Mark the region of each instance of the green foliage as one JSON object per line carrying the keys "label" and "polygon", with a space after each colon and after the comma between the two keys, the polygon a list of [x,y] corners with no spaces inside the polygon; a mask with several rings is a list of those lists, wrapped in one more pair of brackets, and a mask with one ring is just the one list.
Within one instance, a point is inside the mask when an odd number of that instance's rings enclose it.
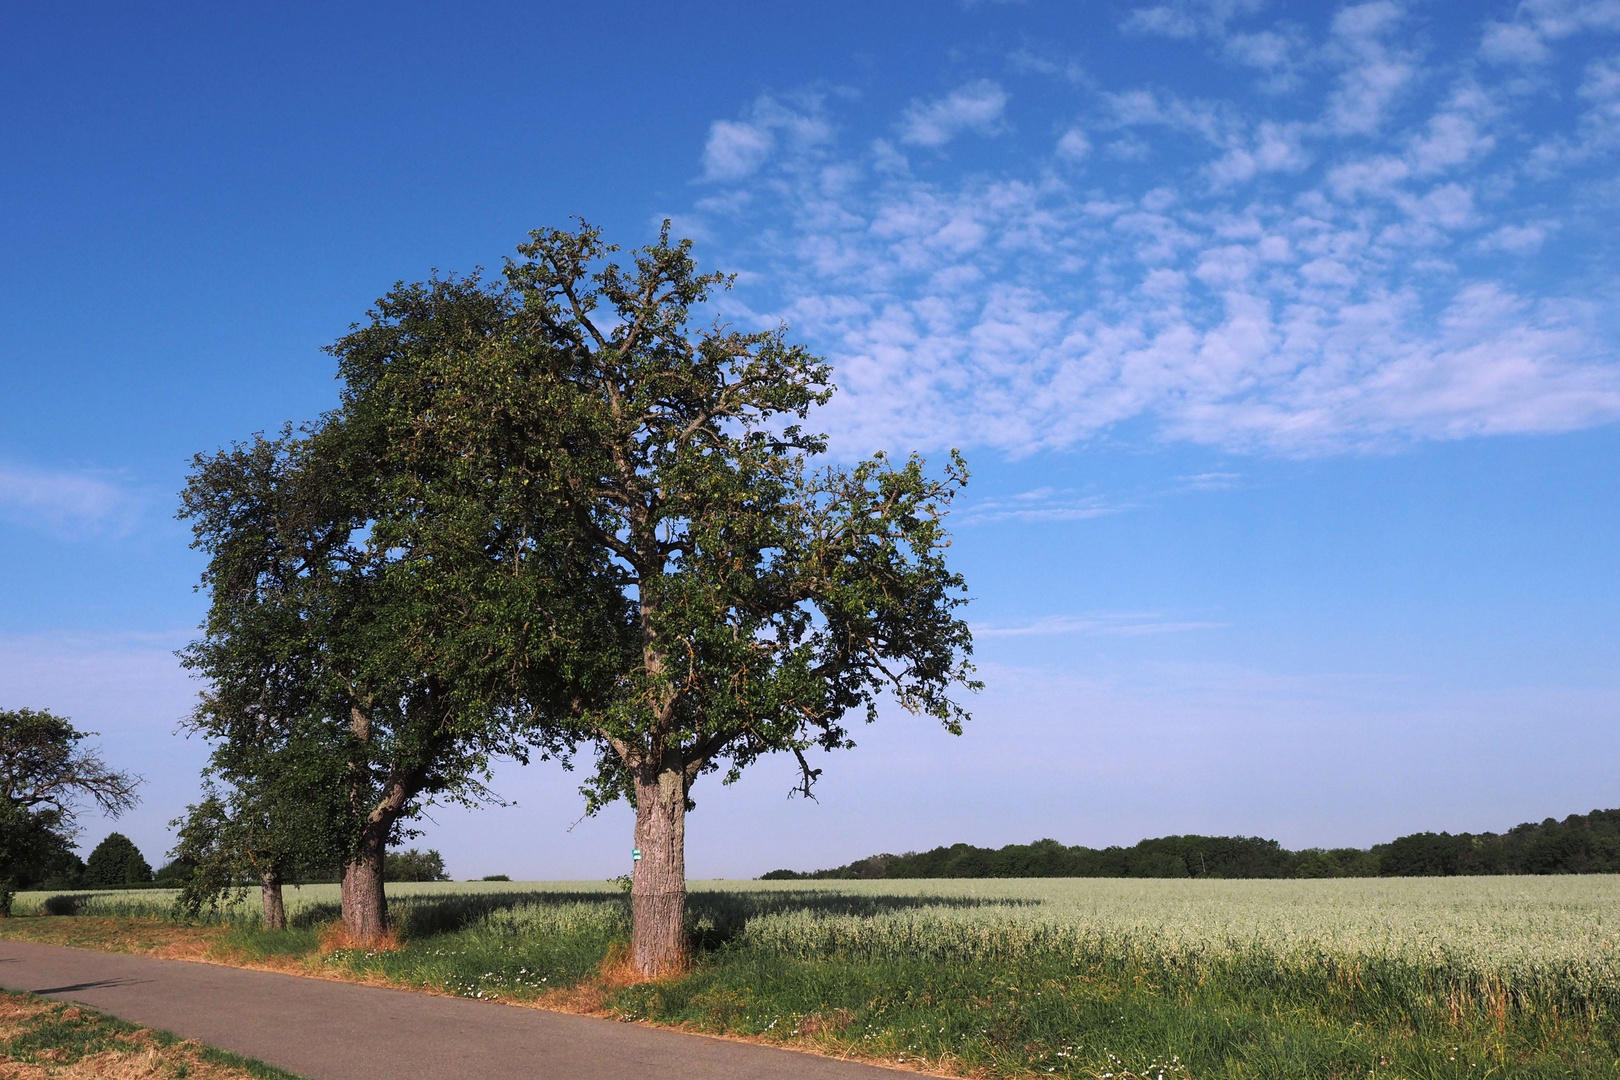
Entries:
{"label": "green foliage", "polygon": [[555,443],[534,434],[549,417],[547,395],[517,352],[499,347],[518,332],[519,314],[509,294],[469,278],[398,287],[333,348],[344,383],[341,407],[312,425],[197,457],[181,506],[210,562],[202,580],[211,600],[204,636],[182,653],[187,666],[211,682],[193,725],[216,745],[211,771],[228,790],[216,794],[223,812],[198,806],[197,835],[236,861],[274,866],[321,862],[335,845],[341,862],[410,836],[408,823],[433,798],[470,804],[485,800],[491,760],[563,749],[554,719],[593,677],[589,643],[621,618],[622,599],[602,590],[596,557],[576,542],[574,513],[554,499],[548,453]]}
{"label": "green foliage", "polygon": [[154,882],[159,885],[166,887],[180,887],[193,876],[196,868],[195,864],[187,858],[174,858],[159,868],[155,873]]}
{"label": "green foliage", "polygon": [[[71,837],[62,826],[60,813],[52,807],[29,810],[7,801],[0,801],[0,888],[8,891],[15,886],[27,887],[70,865],[75,859],[71,847]],[[0,898],[0,916],[10,911],[7,903]]]}
{"label": "green foliage", "polygon": [[121,833],[113,832],[97,845],[86,861],[85,884],[90,887],[150,883],[154,877],[152,869],[133,841]]}
{"label": "green foliage", "polygon": [[85,902],[85,897],[81,895],[67,894],[58,894],[46,898],[40,905],[40,910],[44,915],[59,916],[73,916],[79,914]]}
{"label": "green foliage", "polygon": [[1571,815],[1560,821],[1549,818],[1540,823],[1522,823],[1506,833],[1456,834],[1426,832],[1408,835],[1371,850],[1385,876],[1468,875],[1485,874],[1620,873],[1620,810],[1595,810],[1586,815]]}
{"label": "green foliage", "polygon": [[[1048,877],[1227,878],[1296,876],[1298,857],[1282,849],[1276,841],[1253,837],[1211,837],[1188,835],[1145,840],[1129,848],[1115,846],[1100,850],[1081,846],[1067,847],[1051,839],[989,850],[962,843],[921,853],[875,855],[838,868],[805,873],[777,869],[764,877],[768,880],[823,879]],[[1343,876],[1336,873],[1318,876]]]}
{"label": "green foliage", "polygon": [[446,872],[442,855],[437,850],[420,851],[414,848],[399,852],[391,852],[385,857],[384,870],[385,880],[401,882],[430,882],[451,880]]}
{"label": "green foliage", "polygon": [[[294,860],[334,836],[348,858],[375,857],[431,799],[481,802],[493,758],[569,753],[582,738],[599,743],[599,770],[587,787],[591,810],[642,785],[676,786],[681,806],[697,775],[724,767],[728,781],[764,753],[795,753],[807,795],[816,776],[803,752],[852,746],[841,718],[854,708],[873,719],[879,692],[958,731],[965,715],[947,691],[970,678],[962,580],[945,567],[943,513],[967,472],[954,455],[941,480],[928,477],[918,459],[811,470],[826,441],[797,425],[831,394],[827,366],[778,332],[689,331],[689,315],[723,279],[697,273],[686,243],[663,236],[621,271],[592,228],[535,233],[497,286],[462,277],[397,287],[332,348],[344,384],[340,407],[313,424],[197,458],[181,506],[209,563],[202,581],[211,598],[204,634],[182,656],[211,686],[192,722],[216,747],[210,771],[228,789],[194,810],[197,866],[219,865],[216,886],[246,862]],[[332,828],[302,827],[292,819],[299,792]],[[291,836],[284,853],[263,838]]]}
{"label": "green foliage", "polygon": [[478,880],[489,882],[507,882],[511,881],[510,875],[501,874],[495,874],[491,875],[486,875]]}
{"label": "green foliage", "polygon": [[698,775],[723,767],[729,781],[761,755],[790,751],[800,760],[805,794],[818,774],[802,757],[814,745],[830,751],[853,745],[841,719],[853,708],[874,719],[877,695],[886,688],[900,704],[958,730],[965,715],[947,691],[970,680],[970,634],[954,612],[964,600],[962,580],[945,566],[943,514],[967,473],[958,457],[934,480],[916,458],[898,466],[881,457],[847,468],[811,468],[827,442],[799,425],[832,394],[828,366],[778,330],[745,334],[721,325],[694,330],[690,317],[727,279],[697,272],[688,241],[670,243],[667,226],[657,243],[634,252],[629,269],[613,263],[597,231],[583,224],[576,232],[539,231],[504,272],[527,333],[508,350],[532,364],[548,396],[545,444],[555,447],[553,492],[587,528],[604,580],[624,602],[622,617],[595,635],[613,669],[580,711],[578,730],[600,741],[599,771],[587,788],[592,810],[672,772],[683,797]]}
{"label": "green foliage", "polygon": [[1353,848],[1286,850],[1276,841],[1254,837],[1175,836],[1144,840],[1130,847],[1067,847],[1051,839],[993,849],[958,844],[921,853],[873,855],[840,867],[809,872],[778,869],[761,876],[763,880],[821,880],[1062,877],[1167,878],[1306,878],[1584,873],[1620,873],[1620,810],[1595,810],[1588,814],[1518,826],[1504,834],[1416,833],[1367,850]]}
{"label": "green foliage", "polygon": [[[112,817],[134,805],[139,778],[109,769],[97,753],[78,748],[89,733],[77,731],[69,720],[38,709],[0,710],[0,891],[76,876],[80,866],[73,851],[74,815],[78,802],[87,799]],[[0,915],[10,907],[0,898]]]}

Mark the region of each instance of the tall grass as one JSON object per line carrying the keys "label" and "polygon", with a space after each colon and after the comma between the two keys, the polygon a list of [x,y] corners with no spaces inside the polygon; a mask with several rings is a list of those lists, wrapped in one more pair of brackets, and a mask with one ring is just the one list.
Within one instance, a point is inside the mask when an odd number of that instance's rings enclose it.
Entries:
{"label": "tall grass", "polygon": [[[1004,1074],[1027,1070],[1098,1076],[1147,1067],[1231,1077],[1412,1076],[1620,1076],[1620,876],[1544,878],[1356,879],[1305,881],[1107,880],[692,882],[688,919],[699,962],[687,979],[624,990],[611,1000],[621,1014],[770,1037],[794,1034],[882,1056],[920,1055]],[[627,898],[609,883],[479,883],[391,885],[390,909],[404,946],[389,952],[349,951],[326,960],[475,998],[529,998],[585,978],[629,931]],[[88,893],[73,901],[83,914],[166,915],[172,893]],[[337,916],[335,885],[287,889],[290,920],[306,928]],[[253,892],[219,917],[245,928],[259,917]],[[19,897],[19,912],[47,900],[39,894]]]}
{"label": "tall grass", "polygon": [[[962,890],[944,882],[920,883],[915,889],[849,888],[776,893],[761,890],[733,893],[716,907],[730,915],[730,947],[801,960],[1014,965],[1037,959],[1142,976],[1165,988],[1203,987],[1213,981],[1332,1001],[1371,1013],[1474,1010],[1588,1022],[1620,1017],[1620,879],[1612,877],[1299,881],[1186,881],[1166,880],[977,882]],[[868,911],[837,911],[862,899],[890,904]],[[706,899],[701,893],[694,907],[702,918]]]}

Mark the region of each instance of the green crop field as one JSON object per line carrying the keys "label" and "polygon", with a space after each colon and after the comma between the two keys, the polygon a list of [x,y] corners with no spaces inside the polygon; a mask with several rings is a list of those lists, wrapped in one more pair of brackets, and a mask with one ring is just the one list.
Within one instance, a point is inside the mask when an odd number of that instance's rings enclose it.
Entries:
{"label": "green crop field", "polygon": [[[831,1049],[1004,1075],[1255,1077],[1612,1077],[1620,1075],[1620,878],[1610,876],[1230,881],[1063,879],[968,881],[693,882],[690,929],[699,947],[693,971],[680,979],[616,989],[608,1003],[619,1015],[721,1032],[815,1042]],[[328,961],[478,998],[526,998],[587,978],[628,929],[626,899],[610,883],[477,883],[390,885],[393,914],[405,946],[393,952],[339,954]],[[335,885],[287,890],[293,923],[283,944],[249,928],[253,895],[236,915],[242,941],[263,949],[313,948],[314,925],[335,915]],[[172,893],[91,893],[50,906],[87,915],[164,915]],[[21,894],[16,911],[38,909],[44,894]]]}

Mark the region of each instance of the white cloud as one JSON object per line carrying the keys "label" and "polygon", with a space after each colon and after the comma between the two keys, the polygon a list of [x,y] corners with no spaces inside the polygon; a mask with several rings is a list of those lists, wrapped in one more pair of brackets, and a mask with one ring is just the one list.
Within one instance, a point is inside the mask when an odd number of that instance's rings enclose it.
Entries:
{"label": "white cloud", "polygon": [[1530,26],[1510,23],[1489,23],[1481,39],[1480,53],[1487,61],[1500,64],[1540,64],[1551,58],[1551,51],[1542,35]]}
{"label": "white cloud", "polygon": [[1505,225],[1495,230],[1480,240],[1479,245],[1482,250],[1507,252],[1517,254],[1523,254],[1539,249],[1544,242],[1550,230],[1548,226],[1541,224],[1534,224],[1525,226]]}
{"label": "white cloud", "polygon": [[[850,454],[885,448],[994,447],[1015,455],[1072,446],[1122,428],[1237,450],[1308,455],[1501,433],[1570,430],[1620,419],[1620,350],[1596,300],[1615,280],[1530,281],[1520,257],[1542,245],[1565,216],[1552,187],[1522,198],[1523,174],[1620,149],[1620,60],[1593,61],[1579,77],[1580,112],[1540,131],[1542,144],[1527,150],[1525,113],[1559,90],[1464,59],[1417,78],[1403,8],[1384,0],[1341,9],[1319,54],[1327,68],[1298,102],[1187,99],[1159,85],[1099,87],[1076,123],[1065,119],[1051,153],[996,174],[952,175],[944,162],[916,171],[886,142],[850,155],[829,142],[781,154],[782,168],[742,189],[752,197],[717,209],[706,219],[760,284],[731,296],[727,317],[768,327],[782,320],[832,360],[840,392],[821,419]],[[993,131],[1006,104],[989,83],[967,85],[954,97],[986,103],[974,111],[942,99],[910,108],[902,127],[914,145],[938,145],[972,124]],[[1065,520],[1119,512],[1120,502],[1050,492],[1041,499],[975,507],[975,520]],[[1170,16],[1204,20],[1187,33],[1231,33],[1231,15],[1205,5],[1166,5],[1143,32],[1182,34]],[[1052,168],[1096,152],[1144,164],[1109,169]],[[1551,28],[1545,5],[1514,18]]]}
{"label": "white cloud", "polygon": [[1060,58],[1023,48],[1009,54],[1008,61],[1013,70],[1021,74],[1032,74],[1058,78],[1074,84],[1082,84],[1088,81],[1086,70],[1078,61],[1071,58]]}
{"label": "white cloud", "polygon": [[1273,172],[1299,172],[1311,164],[1311,156],[1303,145],[1304,127],[1299,124],[1282,124],[1268,121],[1260,124],[1250,141],[1234,146],[1222,157],[1209,166],[1208,173],[1215,184],[1223,187],[1253,179],[1256,175]]}
{"label": "white cloud", "polygon": [[828,141],[832,135],[831,126],[820,116],[821,100],[817,95],[805,95],[793,106],[785,105],[770,95],[763,95],[755,101],[746,120],[719,120],[712,122],[703,153],[704,181],[735,182],[746,178],[760,169],[785,141],[787,152],[803,154]]}
{"label": "white cloud", "polygon": [[1122,513],[1134,508],[1136,504],[1072,491],[1044,487],[1001,498],[977,502],[962,509],[955,517],[961,525],[985,524],[1008,521],[1027,522],[1047,522],[1085,520]]}
{"label": "white cloud", "polygon": [[966,130],[990,136],[999,130],[1009,95],[993,80],[981,79],[960,87],[944,97],[927,101],[915,101],[907,108],[898,125],[900,141],[907,144],[928,147],[941,147]]}
{"label": "white cloud", "polygon": [[1247,66],[1270,72],[1292,67],[1296,62],[1295,55],[1302,47],[1301,37],[1295,32],[1281,32],[1274,29],[1252,33],[1233,35],[1226,39],[1224,50],[1228,57]]}
{"label": "white cloud", "polygon": [[703,156],[705,179],[725,181],[737,180],[750,175],[762,165],[773,149],[775,140],[770,131],[749,123],[721,120],[712,124]]}
{"label": "white cloud", "polygon": [[1481,36],[1480,55],[1491,63],[1528,65],[1546,63],[1554,53],[1549,45],[1581,32],[1620,30],[1620,0],[1522,0],[1512,21],[1488,22]]}
{"label": "white cloud", "polygon": [[1535,148],[1527,169],[1533,175],[1552,175],[1565,168],[1620,150],[1620,56],[1597,60],[1587,65],[1576,95],[1585,102],[1573,131],[1558,133]]}
{"label": "white cloud", "polygon": [[125,533],[135,525],[142,500],[129,488],[97,473],[60,470],[48,470],[0,464],[0,515],[19,523],[43,527],[57,534],[68,537]]}
{"label": "white cloud", "polygon": [[1122,20],[1121,29],[1128,33],[1150,34],[1179,39],[1222,34],[1232,20],[1258,13],[1264,6],[1264,0],[1172,0],[1139,8]]}
{"label": "white cloud", "polygon": [[1499,110],[1489,94],[1470,83],[1458,87],[1448,102],[1430,118],[1424,130],[1409,139],[1405,157],[1417,175],[1431,175],[1479,162],[1495,148],[1497,140],[1488,127],[1496,118]]}
{"label": "white cloud", "polygon": [[1309,46],[1303,31],[1293,23],[1280,22],[1264,29],[1238,31],[1231,24],[1258,15],[1266,6],[1262,0],[1174,0],[1136,9],[1121,22],[1121,29],[1126,33],[1160,36],[1179,40],[1206,39],[1218,45],[1218,54],[1227,60],[1263,73],[1256,86],[1265,93],[1281,93],[1298,87],[1301,69],[1309,60]]}
{"label": "white cloud", "polygon": [[1342,69],[1339,85],[1329,100],[1328,120],[1334,130],[1342,134],[1370,135],[1379,129],[1391,104],[1414,76],[1415,62],[1387,42],[1404,18],[1404,11],[1390,0],[1375,0],[1341,9],[1333,19],[1330,53]]}
{"label": "white cloud", "polygon": [[1088,156],[1091,150],[1091,142],[1082,129],[1075,127],[1068,130],[1059,138],[1054,151],[1059,158],[1073,162],[1078,162]]}

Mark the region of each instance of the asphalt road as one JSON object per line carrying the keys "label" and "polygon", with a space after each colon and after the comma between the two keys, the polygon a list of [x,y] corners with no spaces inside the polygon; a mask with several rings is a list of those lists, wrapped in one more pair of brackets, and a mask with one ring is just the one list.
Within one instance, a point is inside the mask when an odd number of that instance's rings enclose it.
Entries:
{"label": "asphalt road", "polygon": [[443,1080],[525,1078],[552,1080],[895,1080],[898,1072],[788,1051],[579,1016],[200,963],[103,953],[0,939],[0,986],[80,1003],[140,1025],[157,1028],[267,1062],[314,1080]]}

